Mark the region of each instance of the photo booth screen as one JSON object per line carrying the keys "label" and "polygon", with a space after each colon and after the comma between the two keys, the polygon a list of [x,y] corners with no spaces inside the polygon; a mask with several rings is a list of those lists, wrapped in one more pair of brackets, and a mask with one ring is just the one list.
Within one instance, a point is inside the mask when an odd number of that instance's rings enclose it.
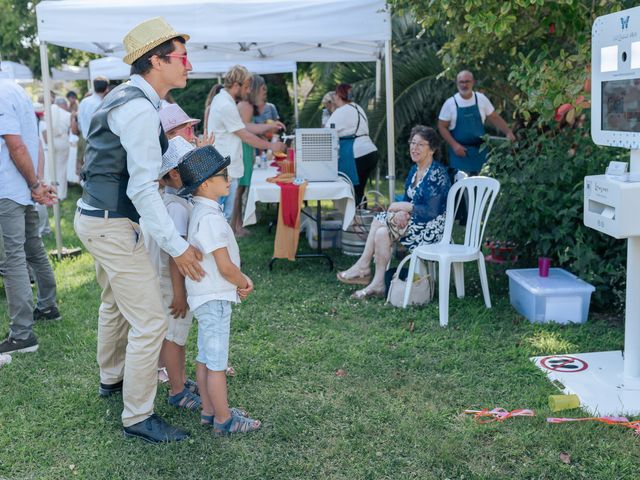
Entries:
{"label": "photo booth screen", "polygon": [[602,81],[602,103],[601,120],[602,130],[613,131],[636,132],[640,132],[640,79],[627,79],[623,80]]}

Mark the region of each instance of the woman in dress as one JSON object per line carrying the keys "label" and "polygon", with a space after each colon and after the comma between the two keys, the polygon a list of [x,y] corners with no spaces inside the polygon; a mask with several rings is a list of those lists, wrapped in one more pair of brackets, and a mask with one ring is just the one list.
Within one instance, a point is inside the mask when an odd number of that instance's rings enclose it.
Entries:
{"label": "woman in dress", "polygon": [[[384,296],[385,290],[384,275],[391,256],[393,241],[397,241],[406,247],[410,252],[420,245],[440,242],[444,229],[447,197],[451,184],[445,167],[436,160],[440,152],[441,139],[433,129],[425,126],[415,126],[411,132],[409,146],[411,159],[414,163],[405,182],[405,192],[403,201],[391,203],[387,211],[377,215],[372,223],[363,254],[349,270],[338,272],[337,279],[343,283],[365,285],[366,287],[355,292],[352,297],[358,299],[363,299],[375,296]],[[370,265],[374,259],[375,271],[373,277]]]}

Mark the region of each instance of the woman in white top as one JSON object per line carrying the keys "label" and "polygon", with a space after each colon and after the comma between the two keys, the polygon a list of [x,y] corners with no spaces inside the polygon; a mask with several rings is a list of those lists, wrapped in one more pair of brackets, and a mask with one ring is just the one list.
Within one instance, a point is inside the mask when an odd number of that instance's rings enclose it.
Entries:
{"label": "woman in white top", "polygon": [[364,110],[352,100],[352,86],[348,84],[341,84],[336,87],[334,101],[337,107],[329,119],[328,126],[334,126],[337,130],[340,141],[339,170],[349,176],[354,185],[356,204],[360,204],[364,195],[365,187],[368,178],[375,168],[378,160],[377,148],[369,136],[368,121]]}

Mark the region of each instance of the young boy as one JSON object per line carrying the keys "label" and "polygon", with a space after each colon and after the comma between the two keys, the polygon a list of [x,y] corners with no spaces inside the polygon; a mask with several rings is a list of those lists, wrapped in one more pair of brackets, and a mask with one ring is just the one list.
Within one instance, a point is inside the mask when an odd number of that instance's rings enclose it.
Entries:
{"label": "young boy", "polygon": [[[188,308],[184,278],[180,273],[173,259],[157,245],[150,235],[144,235],[149,256],[159,278],[164,305],[168,321],[168,327],[160,354],[160,363],[166,367],[169,383],[169,392],[168,403],[174,407],[195,411],[199,409],[201,405],[196,382],[187,378],[185,367],[185,346],[192,321],[192,315]],[[194,148],[188,141],[181,137],[175,137],[169,141],[169,147],[163,156],[161,169],[158,180],[163,200],[179,234],[186,239],[189,216],[192,207],[187,200],[176,195],[176,191],[182,184],[177,168],[185,154]],[[145,229],[142,221],[143,234]]]}
{"label": "young boy", "polygon": [[198,350],[196,375],[202,403],[201,423],[212,426],[216,435],[251,432],[260,428],[260,421],[248,418],[246,412],[228,406],[225,370],[227,366],[230,330],[231,304],[247,297],[253,290],[253,282],[239,269],[240,261],[239,250],[233,233],[223,214],[218,200],[229,193],[230,179],[226,169],[230,163],[229,157],[223,158],[213,146],[205,146],[188,153],[178,167],[183,184],[180,195],[193,194],[194,207],[190,216],[188,240],[203,253],[202,266],[206,273],[204,278],[198,282],[186,280],[187,296],[188,303],[198,320]]}

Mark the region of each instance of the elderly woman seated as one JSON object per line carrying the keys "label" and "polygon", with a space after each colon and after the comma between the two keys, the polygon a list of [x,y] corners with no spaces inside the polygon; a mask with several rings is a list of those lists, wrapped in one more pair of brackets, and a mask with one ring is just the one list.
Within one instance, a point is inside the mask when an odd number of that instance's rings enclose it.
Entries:
{"label": "elderly woman seated", "polygon": [[[411,159],[414,163],[405,182],[404,201],[391,203],[387,212],[378,214],[372,224],[363,253],[353,266],[337,275],[339,281],[349,284],[367,285],[354,293],[351,298],[362,299],[375,296],[384,296],[385,291],[384,274],[391,257],[392,242],[397,241],[411,251],[420,245],[440,242],[443,233],[445,222],[447,196],[451,185],[446,168],[436,160],[440,151],[441,140],[433,129],[425,126],[415,126],[411,132],[409,146]],[[370,263],[373,259],[375,264],[375,273],[372,278]]]}

